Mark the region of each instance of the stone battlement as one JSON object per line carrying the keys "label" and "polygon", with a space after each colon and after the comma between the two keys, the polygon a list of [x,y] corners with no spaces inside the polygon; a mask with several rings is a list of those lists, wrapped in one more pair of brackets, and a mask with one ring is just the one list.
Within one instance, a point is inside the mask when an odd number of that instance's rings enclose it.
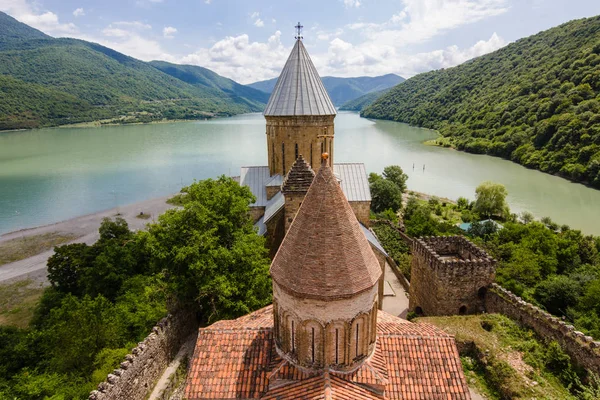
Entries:
{"label": "stone battlement", "polygon": [[600,375],[600,342],[576,330],[573,326],[532,304],[525,301],[511,292],[494,283],[487,292],[485,301],[486,311],[490,313],[497,313],[502,314],[532,329],[539,335],[544,338],[557,341],[565,351],[579,365]]}
{"label": "stone battlement", "polygon": [[483,300],[488,286],[494,281],[496,261],[484,251],[462,236],[448,236],[444,237],[424,237],[413,240],[411,247],[412,259],[409,310],[423,315],[447,315],[479,313],[484,309]]}
{"label": "stone battlement", "polygon": [[97,390],[90,392],[89,400],[144,400],[153,388],[156,382],[182,345],[184,341],[198,326],[196,318],[193,312],[182,310],[174,314],[170,314],[157,323],[152,329],[151,333],[128,354],[118,368],[108,375],[106,381],[100,383]]}
{"label": "stone battlement", "polygon": [[485,274],[494,273],[497,261],[490,257],[486,252],[479,248],[463,236],[447,236],[445,237],[424,237],[414,240],[411,249],[413,256],[419,257],[426,265],[442,277],[476,273],[481,272]]}

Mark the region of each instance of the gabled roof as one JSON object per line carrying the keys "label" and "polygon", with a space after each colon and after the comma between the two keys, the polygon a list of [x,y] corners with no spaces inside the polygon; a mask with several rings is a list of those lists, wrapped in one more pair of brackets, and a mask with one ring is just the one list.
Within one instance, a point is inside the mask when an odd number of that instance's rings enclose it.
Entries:
{"label": "gabled roof", "polygon": [[247,185],[256,198],[256,202],[251,205],[263,207],[268,203],[265,184],[270,178],[269,170],[268,166],[250,166],[248,167],[242,167],[240,175],[240,185]]}
{"label": "gabled roof", "polygon": [[363,363],[359,369],[350,373],[301,370],[279,356],[275,350],[273,334],[273,314],[272,305],[237,319],[220,321],[208,327],[200,329],[186,382],[185,397],[190,400],[213,399],[372,399],[466,400],[470,399],[454,338],[433,325],[409,322],[382,311],[378,311],[377,328],[378,339],[373,355]]}
{"label": "gabled roof", "polygon": [[331,169],[327,164],[323,163],[312,183],[271,265],[270,273],[274,281],[285,290],[301,297],[328,300],[351,297],[376,285],[381,273],[381,268],[361,228],[357,219]]}
{"label": "gabled roof", "polygon": [[371,201],[371,197],[369,183],[364,163],[336,163],[333,168],[335,175],[339,177],[342,189],[349,202],[356,201]]}
{"label": "gabled roof", "polygon": [[297,40],[295,45],[280,75],[263,114],[267,116],[292,116],[315,115],[336,115],[336,110],[301,40]]}
{"label": "gabled roof", "polygon": [[279,191],[275,196],[268,201],[265,207],[265,212],[263,217],[263,221],[265,224],[269,222],[273,216],[277,214],[277,212],[283,208],[285,204],[285,199],[284,195]]}

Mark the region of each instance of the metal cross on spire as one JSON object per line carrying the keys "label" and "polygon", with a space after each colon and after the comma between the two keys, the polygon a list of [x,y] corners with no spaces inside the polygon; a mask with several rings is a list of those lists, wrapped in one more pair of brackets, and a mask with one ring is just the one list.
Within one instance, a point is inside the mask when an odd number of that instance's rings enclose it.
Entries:
{"label": "metal cross on spire", "polygon": [[297,33],[295,37],[296,40],[301,40],[303,39],[302,32],[303,26],[302,26],[299,21],[298,23],[295,27],[297,31]]}

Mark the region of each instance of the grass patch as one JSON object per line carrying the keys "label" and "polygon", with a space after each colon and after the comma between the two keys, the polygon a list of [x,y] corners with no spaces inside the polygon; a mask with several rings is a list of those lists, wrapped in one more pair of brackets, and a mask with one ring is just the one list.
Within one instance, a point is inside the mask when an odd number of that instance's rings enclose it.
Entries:
{"label": "grass patch", "polygon": [[21,238],[16,238],[0,243],[0,265],[1,265],[28,258],[48,250],[76,239],[80,236],[72,234],[68,234],[56,232],[51,232],[43,234],[30,236],[25,236]]}
{"label": "grass patch", "polygon": [[467,351],[460,351],[463,368],[469,384],[477,388],[479,392],[492,399],[554,399],[558,400],[579,399],[589,399],[583,394],[588,388],[581,384],[582,371],[578,371],[572,366],[568,357],[556,342],[545,342],[538,338],[533,331],[522,327],[505,316],[495,314],[443,317],[418,317],[418,321],[430,323],[455,336],[457,341]]}
{"label": "grass patch", "polygon": [[185,197],[187,196],[187,193],[179,193],[170,198],[166,200],[166,203],[171,205],[178,206],[183,206]]}
{"label": "grass patch", "polygon": [[140,214],[136,215],[136,218],[140,219],[147,220],[151,218],[151,214],[140,212]]}
{"label": "grass patch", "polygon": [[29,279],[9,284],[0,285],[0,325],[14,326],[20,328],[26,328],[33,316],[34,310],[43,294],[44,288],[41,284]]}

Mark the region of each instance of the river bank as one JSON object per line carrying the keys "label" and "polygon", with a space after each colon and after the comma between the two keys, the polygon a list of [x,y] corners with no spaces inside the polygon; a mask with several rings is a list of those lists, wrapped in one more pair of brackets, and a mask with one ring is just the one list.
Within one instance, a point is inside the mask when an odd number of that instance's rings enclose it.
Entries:
{"label": "river bank", "polygon": [[[54,233],[71,236],[77,238],[67,243],[85,243],[90,245],[96,242],[99,237],[98,230],[103,219],[108,218],[120,217],[126,220],[131,230],[140,230],[145,229],[147,224],[156,220],[158,216],[174,206],[166,202],[170,195],[121,206],[77,217],[56,223],[15,231],[0,235],[0,244],[13,240]],[[34,256],[0,266],[0,282],[7,283],[28,278],[41,282],[46,281],[46,262],[53,253],[53,248]],[[150,218],[139,218],[141,213]]]}

